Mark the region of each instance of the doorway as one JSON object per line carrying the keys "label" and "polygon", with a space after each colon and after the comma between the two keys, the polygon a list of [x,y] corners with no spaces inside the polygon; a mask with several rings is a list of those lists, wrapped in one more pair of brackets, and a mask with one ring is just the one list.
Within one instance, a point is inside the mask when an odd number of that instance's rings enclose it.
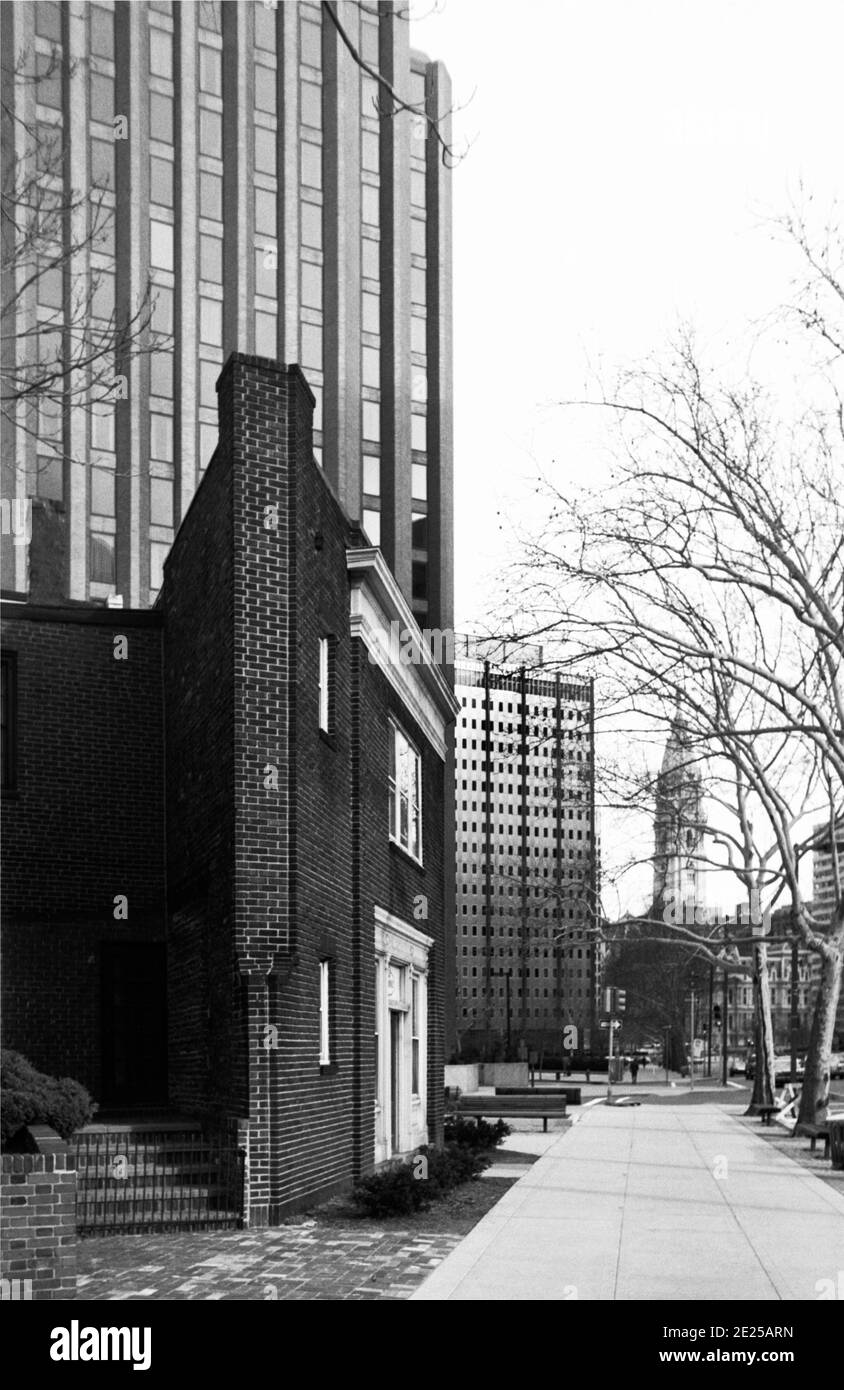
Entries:
{"label": "doorway", "polygon": [[166,1004],[166,948],[164,943],[107,943],[102,944],[102,976],[101,1023],[103,1076],[102,1103],[112,1106],[166,1104],[167,1095]]}

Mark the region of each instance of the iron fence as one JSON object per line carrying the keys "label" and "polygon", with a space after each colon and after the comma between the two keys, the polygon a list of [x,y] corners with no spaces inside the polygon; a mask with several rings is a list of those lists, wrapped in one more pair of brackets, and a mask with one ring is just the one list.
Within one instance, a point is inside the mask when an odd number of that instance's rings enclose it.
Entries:
{"label": "iron fence", "polygon": [[235,1228],[243,1224],[245,1154],[234,1131],[203,1132],[199,1130],[131,1132],[105,1129],[76,1135],[77,1196],[76,1219],[80,1234],[102,1234],[221,1228]]}

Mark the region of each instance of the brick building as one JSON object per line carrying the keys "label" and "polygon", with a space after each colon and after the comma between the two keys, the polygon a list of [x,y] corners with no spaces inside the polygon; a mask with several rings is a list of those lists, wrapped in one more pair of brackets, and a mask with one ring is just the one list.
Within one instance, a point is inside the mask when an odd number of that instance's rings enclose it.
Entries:
{"label": "brick building", "polygon": [[45,1070],[77,1076],[104,1106],[134,1113],[152,1105],[213,1120],[248,1120],[250,1220],[270,1223],[303,1202],[341,1189],[380,1160],[409,1150],[441,1133],[444,987],[444,817],[446,730],[456,713],[455,697],[420,640],[416,665],[396,661],[389,640],[396,627],[416,632],[410,607],[378,550],[349,522],[312,454],[312,394],[298,368],[236,353],[219,378],[220,442],[172,546],[156,608],[144,611],[4,604],[5,1040]]}

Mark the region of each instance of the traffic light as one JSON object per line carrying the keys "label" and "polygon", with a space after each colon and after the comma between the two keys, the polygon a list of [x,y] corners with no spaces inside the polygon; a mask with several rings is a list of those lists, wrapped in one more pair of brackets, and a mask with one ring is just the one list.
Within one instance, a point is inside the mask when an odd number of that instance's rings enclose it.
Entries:
{"label": "traffic light", "polygon": [[616,1015],[625,1011],[626,1005],[626,990],[614,988],[605,988],[604,993],[604,1012],[612,1015]]}
{"label": "traffic light", "polygon": [[713,1023],[715,1027],[721,1027],[721,1005],[716,1002],[713,1006]]}

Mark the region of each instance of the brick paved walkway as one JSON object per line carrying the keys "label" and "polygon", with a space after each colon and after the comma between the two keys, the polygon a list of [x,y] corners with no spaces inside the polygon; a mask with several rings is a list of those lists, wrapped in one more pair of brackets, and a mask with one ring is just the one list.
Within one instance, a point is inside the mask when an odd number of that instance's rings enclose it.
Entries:
{"label": "brick paved walkway", "polygon": [[301,1222],[259,1231],[109,1237],[86,1239],[79,1244],[77,1300],[405,1300],[459,1242],[463,1236],[397,1230],[357,1229],[320,1225],[304,1218]]}

